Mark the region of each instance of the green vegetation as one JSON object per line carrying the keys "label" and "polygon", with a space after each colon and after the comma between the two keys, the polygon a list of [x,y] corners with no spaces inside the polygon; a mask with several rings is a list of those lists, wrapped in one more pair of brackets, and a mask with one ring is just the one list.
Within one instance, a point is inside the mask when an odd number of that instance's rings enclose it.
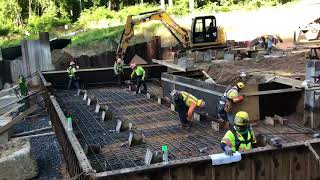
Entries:
{"label": "green vegetation", "polygon": [[[78,45],[85,44],[89,41],[98,41],[107,38],[113,38],[119,36],[125,22],[127,15],[132,14],[137,15],[143,12],[152,11],[160,8],[159,0],[68,0],[0,0],[0,47],[9,47],[17,44],[23,39],[32,39],[37,36],[37,33],[41,31],[49,31],[51,37],[57,36],[80,29],[87,29],[86,32],[79,34],[72,38],[72,45]],[[218,1],[214,0],[194,0],[195,6],[192,13],[206,13],[225,12],[240,9],[245,9],[249,10],[261,7],[273,6],[297,0],[222,0]],[[172,0],[173,6],[170,8],[166,6],[168,13],[173,16],[183,16],[191,13],[189,7],[189,0]],[[159,25],[152,25],[150,31],[156,32]],[[65,30],[63,25],[68,25],[69,29]],[[103,29],[93,29],[95,28],[105,28]]]}
{"label": "green vegetation", "polygon": [[113,39],[119,37],[123,30],[123,26],[115,26],[117,27],[112,27],[105,29],[94,29],[87,32],[84,32],[77,35],[72,38],[72,44],[75,45],[83,45],[88,43],[89,42],[100,41],[104,39]]}

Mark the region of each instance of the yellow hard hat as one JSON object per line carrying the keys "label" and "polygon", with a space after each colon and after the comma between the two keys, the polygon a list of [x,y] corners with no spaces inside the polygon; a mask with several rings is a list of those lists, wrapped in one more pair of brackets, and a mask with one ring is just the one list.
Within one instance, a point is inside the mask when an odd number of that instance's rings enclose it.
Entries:
{"label": "yellow hard hat", "polygon": [[241,89],[245,88],[245,84],[242,82],[238,82],[237,85],[237,87]]}
{"label": "yellow hard hat", "polygon": [[247,112],[243,111],[240,111],[236,113],[234,121],[234,124],[239,126],[243,126],[247,125],[247,124],[249,120],[249,116]]}

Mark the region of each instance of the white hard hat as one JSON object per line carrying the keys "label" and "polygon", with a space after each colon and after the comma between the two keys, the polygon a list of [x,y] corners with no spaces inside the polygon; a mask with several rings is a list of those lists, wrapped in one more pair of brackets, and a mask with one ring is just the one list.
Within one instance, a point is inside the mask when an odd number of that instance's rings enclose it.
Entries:
{"label": "white hard hat", "polygon": [[243,78],[247,76],[245,72],[241,72],[240,74],[240,78],[241,77]]}
{"label": "white hard hat", "polygon": [[71,61],[69,65],[72,66],[70,65],[75,65],[75,62],[73,61]]}

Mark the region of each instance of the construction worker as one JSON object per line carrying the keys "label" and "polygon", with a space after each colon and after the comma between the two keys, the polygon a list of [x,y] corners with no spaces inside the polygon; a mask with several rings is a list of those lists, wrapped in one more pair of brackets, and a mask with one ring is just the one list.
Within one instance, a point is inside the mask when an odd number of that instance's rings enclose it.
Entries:
{"label": "construction worker", "polygon": [[70,89],[72,84],[76,87],[77,91],[80,87],[79,86],[79,79],[76,75],[76,65],[74,61],[71,61],[67,70],[68,75],[69,79],[67,88],[68,90]]}
{"label": "construction worker", "polygon": [[176,110],[178,111],[180,120],[181,122],[182,128],[184,128],[188,126],[190,127],[193,114],[193,113],[196,107],[201,108],[205,106],[205,102],[201,99],[197,99],[196,97],[191,94],[184,91],[179,91],[173,90],[170,94],[173,99],[175,106]]}
{"label": "construction worker", "polygon": [[141,93],[147,93],[147,86],[145,80],[145,74],[146,74],[144,69],[140,66],[136,65],[135,63],[131,63],[130,66],[133,71],[131,75],[131,78],[134,78],[135,75],[137,80],[137,85],[136,94],[138,94],[139,92],[139,90],[141,86],[142,83],[144,87],[144,88],[145,89],[141,90]]}
{"label": "construction worker", "polygon": [[240,95],[239,94],[240,90],[244,88],[245,86],[243,82],[238,82],[236,85],[230,88],[228,88],[220,99],[217,106],[218,108],[218,118],[227,121],[232,124],[234,119],[234,115],[232,112],[232,104],[237,103],[243,101],[244,97]]}
{"label": "construction worker", "polygon": [[23,98],[23,96],[27,96],[28,94],[28,89],[25,77],[23,75],[19,75],[18,80],[20,92],[20,94]]}
{"label": "construction worker", "polygon": [[122,62],[121,58],[118,58],[116,62],[115,60],[114,67],[114,72],[117,78],[117,84],[120,85],[121,85],[122,82],[124,78],[123,62]]}
{"label": "construction worker", "polygon": [[224,136],[222,140],[220,145],[222,149],[225,153],[227,155],[232,156],[234,152],[239,151],[247,151],[257,147],[256,139],[254,134],[250,126],[248,126],[249,116],[247,112],[243,111],[239,111],[235,116],[234,122],[234,126],[229,130],[227,132]]}
{"label": "construction worker", "polygon": [[267,54],[270,54],[268,55],[272,54],[273,40],[273,38],[271,37],[267,37]]}

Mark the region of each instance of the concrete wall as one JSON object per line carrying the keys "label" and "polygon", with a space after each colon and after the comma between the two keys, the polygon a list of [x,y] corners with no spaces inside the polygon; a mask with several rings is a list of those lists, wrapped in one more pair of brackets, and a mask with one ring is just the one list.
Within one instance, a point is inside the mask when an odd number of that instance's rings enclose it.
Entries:
{"label": "concrete wall", "polygon": [[[41,71],[55,70],[54,69],[54,67],[52,63],[51,56],[50,46],[49,43],[43,41],[45,40],[36,40],[34,41],[23,41],[22,44],[22,56],[24,67],[26,70],[25,76],[29,77],[33,76],[36,72]],[[31,81],[30,85],[34,86],[38,86],[40,85],[40,81],[38,77],[34,76]]]}
{"label": "concrete wall", "polygon": [[174,89],[182,91],[186,91],[192,94],[198,98],[204,99],[206,103],[206,108],[204,108],[202,113],[208,113],[208,115],[213,117],[217,117],[217,104],[220,98],[223,94],[226,88],[225,86],[213,84],[208,84],[203,81],[186,77],[173,75],[167,73],[163,73],[161,78],[163,90],[163,96],[166,97],[170,97],[170,92]]}
{"label": "concrete wall", "polygon": [[[80,82],[81,86],[87,87],[103,85],[116,83],[116,79],[114,75],[114,71],[112,66],[108,68],[90,69],[82,69],[78,70],[77,74],[80,78]],[[47,81],[52,83],[54,88],[65,88],[67,84],[68,80],[67,72],[65,71],[54,71],[52,72],[43,72],[43,75]],[[150,79],[160,79],[161,75],[162,72],[166,72],[167,68],[165,66],[157,65],[143,65],[142,67],[144,68],[146,72],[146,76],[147,80]],[[132,71],[129,67],[125,67],[124,70],[126,80],[130,80],[130,75]]]}

